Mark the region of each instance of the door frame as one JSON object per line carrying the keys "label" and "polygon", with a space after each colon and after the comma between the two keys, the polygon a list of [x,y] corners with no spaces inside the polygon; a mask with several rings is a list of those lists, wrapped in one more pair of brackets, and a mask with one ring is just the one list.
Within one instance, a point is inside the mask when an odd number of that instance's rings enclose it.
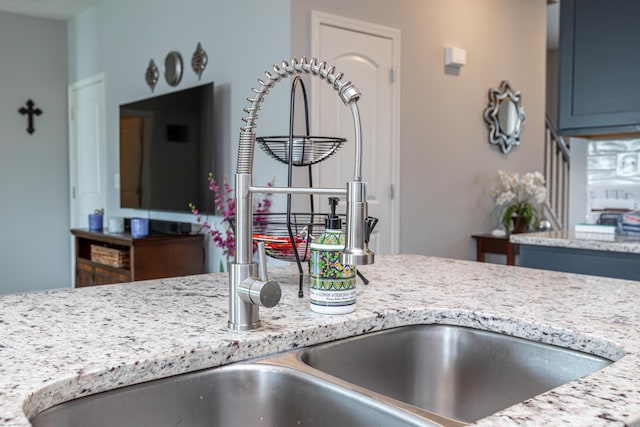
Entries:
{"label": "door frame", "polygon": [[[393,194],[391,198],[391,253],[399,253],[399,240],[400,232],[399,228],[400,190],[400,160],[399,156],[401,140],[400,124],[401,88],[401,74],[400,70],[401,58],[401,30],[318,11],[311,10],[311,54],[315,59],[320,49],[320,26],[325,25],[351,31],[355,31],[390,39],[392,43],[392,53],[393,69],[389,71],[393,80],[391,99],[391,142],[391,182]],[[311,80],[311,125],[313,134],[320,134],[317,125],[319,121],[318,91],[320,86],[317,78]],[[366,179],[366,170],[364,174]]]}

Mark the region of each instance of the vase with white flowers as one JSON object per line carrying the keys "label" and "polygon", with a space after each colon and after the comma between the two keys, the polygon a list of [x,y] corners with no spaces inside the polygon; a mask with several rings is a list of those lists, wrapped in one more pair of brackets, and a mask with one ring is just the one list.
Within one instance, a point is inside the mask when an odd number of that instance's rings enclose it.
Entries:
{"label": "vase with white flowers", "polygon": [[523,174],[515,173],[510,173],[500,170],[498,173],[498,184],[494,190],[494,195],[497,206],[503,209],[502,218],[502,225],[507,233],[518,232],[523,232],[535,228],[535,225],[541,220],[540,209],[542,204],[546,198],[547,192],[543,175],[539,172],[531,172]]}

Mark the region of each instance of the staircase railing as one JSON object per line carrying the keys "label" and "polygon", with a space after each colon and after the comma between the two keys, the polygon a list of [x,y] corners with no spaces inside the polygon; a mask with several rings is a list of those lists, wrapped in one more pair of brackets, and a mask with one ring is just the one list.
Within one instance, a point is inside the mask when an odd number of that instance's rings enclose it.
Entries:
{"label": "staircase railing", "polygon": [[546,115],[544,159],[544,174],[547,185],[547,200],[545,206],[545,214],[554,229],[561,229],[567,227],[568,223],[569,183],[569,169],[570,151],[569,147],[561,136],[557,132],[549,116]]}

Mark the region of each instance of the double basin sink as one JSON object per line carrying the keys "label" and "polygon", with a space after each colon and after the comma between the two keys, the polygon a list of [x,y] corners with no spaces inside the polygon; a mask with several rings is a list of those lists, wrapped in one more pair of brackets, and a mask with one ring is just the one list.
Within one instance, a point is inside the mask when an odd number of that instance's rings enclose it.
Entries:
{"label": "double basin sink", "polygon": [[130,386],[70,401],[48,409],[34,416],[31,421],[35,427],[220,426],[434,426],[455,427],[476,421],[534,396],[603,368],[613,361],[577,351],[496,333],[449,325],[417,325],[377,332],[302,349],[252,362],[244,362]]}

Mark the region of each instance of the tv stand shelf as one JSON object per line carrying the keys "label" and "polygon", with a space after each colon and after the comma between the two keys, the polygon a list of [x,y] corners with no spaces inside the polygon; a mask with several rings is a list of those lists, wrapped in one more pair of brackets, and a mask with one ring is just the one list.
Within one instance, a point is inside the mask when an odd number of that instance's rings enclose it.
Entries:
{"label": "tv stand shelf", "polygon": [[[81,287],[190,275],[204,273],[204,255],[203,234],[178,235],[152,234],[143,238],[132,238],[129,233],[115,234],[89,231],[85,229],[72,229],[71,233],[75,238],[75,261],[76,287]],[[121,267],[106,264],[92,259],[91,250],[92,245],[115,249],[128,256],[128,264]]]}

